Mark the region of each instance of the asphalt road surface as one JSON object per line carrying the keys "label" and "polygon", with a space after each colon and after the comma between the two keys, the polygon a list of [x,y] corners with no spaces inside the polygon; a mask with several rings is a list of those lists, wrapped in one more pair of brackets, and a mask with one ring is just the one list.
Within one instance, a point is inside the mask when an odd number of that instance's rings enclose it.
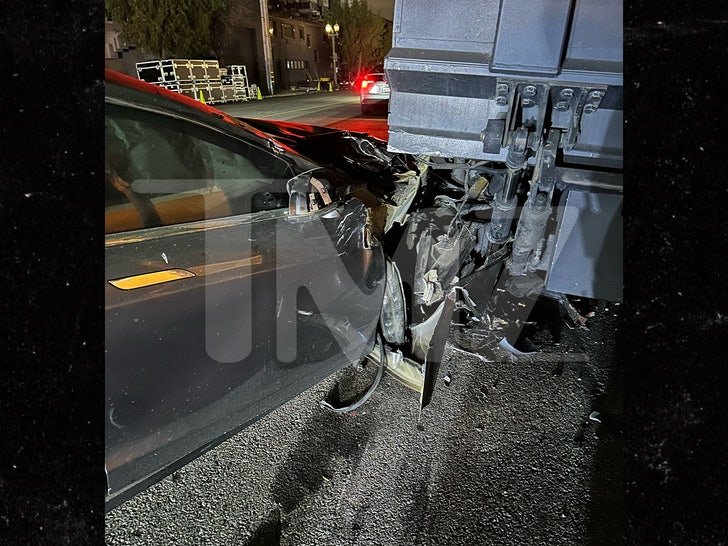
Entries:
{"label": "asphalt road surface", "polygon": [[346,129],[372,135],[383,140],[388,140],[386,106],[366,115],[361,114],[357,93],[350,91],[323,93],[266,99],[259,101],[255,100],[241,103],[233,103],[214,106],[234,116],[289,121]]}
{"label": "asphalt road surface", "polygon": [[[585,330],[567,328],[558,313],[543,312],[545,327],[531,336],[541,353],[517,359],[499,349],[480,348],[479,332],[452,330],[432,404],[419,416],[417,395],[386,374],[372,398],[353,415],[333,415],[319,407],[319,400],[336,390],[345,398],[366,388],[375,373],[372,364],[359,371],[349,367],[309,390],[107,515],[106,542],[110,545],[356,545],[479,545],[526,544],[551,545],[622,544],[621,404],[621,370],[616,352],[616,330],[622,306],[599,302]],[[225,107],[227,111],[240,116],[276,118],[355,129],[358,123],[386,129],[386,117],[361,117],[355,94],[336,94],[283,98]]]}

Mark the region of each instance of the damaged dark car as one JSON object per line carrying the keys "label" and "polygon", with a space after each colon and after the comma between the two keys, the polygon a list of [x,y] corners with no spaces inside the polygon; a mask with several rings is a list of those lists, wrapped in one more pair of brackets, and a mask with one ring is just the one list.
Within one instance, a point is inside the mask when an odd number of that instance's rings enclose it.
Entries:
{"label": "damaged dark car", "polygon": [[[457,52],[431,52],[396,46],[404,31],[396,36],[385,66],[391,89],[388,143],[363,134],[292,123],[236,118],[175,93],[106,71],[106,439],[107,509],[111,509],[343,367],[369,361],[377,370],[370,387],[353,401],[321,400],[323,409],[348,412],[365,402],[386,371],[418,393],[421,410],[432,398],[447,338],[454,323],[464,346],[471,331],[516,356],[530,350],[523,327],[538,296],[558,301],[565,318],[579,325],[582,318],[567,296],[621,300],[621,71],[576,62],[555,77],[546,65],[580,59],[580,51],[561,52],[524,76],[522,66],[502,52],[476,75],[472,63]],[[569,32],[587,44],[590,35],[581,18]],[[446,57],[454,79],[436,62]],[[414,9],[397,14],[397,18],[418,16]]]}
{"label": "damaged dark car", "polygon": [[[397,268],[384,251],[384,233],[403,220],[421,182],[413,157],[388,153],[383,142],[360,135],[282,124],[256,127],[188,99],[107,70],[106,123],[106,433],[107,508],[112,508],[337,370],[374,354],[379,366],[378,382],[385,365],[389,348],[407,346],[406,305]],[[327,142],[328,157],[301,153],[311,138]],[[350,409],[328,405],[333,412]]]}

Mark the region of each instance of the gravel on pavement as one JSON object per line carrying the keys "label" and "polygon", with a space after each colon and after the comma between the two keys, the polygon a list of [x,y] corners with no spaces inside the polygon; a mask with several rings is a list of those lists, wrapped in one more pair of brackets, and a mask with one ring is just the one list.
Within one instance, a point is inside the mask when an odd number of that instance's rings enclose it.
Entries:
{"label": "gravel on pavement", "polygon": [[377,371],[372,363],[359,372],[351,366],[320,383],[107,515],[106,542],[110,545],[218,544],[223,545],[360,545],[620,544],[622,539],[621,370],[616,345],[621,306],[600,301],[586,329],[570,329],[554,323],[532,335],[541,352],[516,360],[501,350],[470,353],[459,348],[451,331],[432,403],[419,416],[418,395],[386,375],[370,400],[353,415],[337,415],[320,408],[318,401],[335,390],[344,398],[364,390]]}

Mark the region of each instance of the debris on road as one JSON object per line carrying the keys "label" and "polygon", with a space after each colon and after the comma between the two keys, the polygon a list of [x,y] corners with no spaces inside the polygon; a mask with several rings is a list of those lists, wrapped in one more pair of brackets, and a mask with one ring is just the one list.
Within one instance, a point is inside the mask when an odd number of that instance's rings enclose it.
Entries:
{"label": "debris on road", "polygon": [[383,341],[381,334],[378,336],[380,351],[380,362],[375,379],[365,393],[357,400],[347,406],[339,407],[333,405],[324,399],[320,400],[319,403],[320,407],[335,413],[350,413],[352,412],[361,406],[368,400],[379,385],[387,362],[387,359]]}
{"label": "debris on road", "polygon": [[588,417],[589,421],[593,422],[600,423],[602,422],[602,418],[600,413],[596,411],[592,411]]}
{"label": "debris on road", "polygon": [[511,354],[517,358],[523,357],[533,353],[531,352],[523,352],[517,349],[504,337],[503,337],[499,343],[498,346],[507,351]]}

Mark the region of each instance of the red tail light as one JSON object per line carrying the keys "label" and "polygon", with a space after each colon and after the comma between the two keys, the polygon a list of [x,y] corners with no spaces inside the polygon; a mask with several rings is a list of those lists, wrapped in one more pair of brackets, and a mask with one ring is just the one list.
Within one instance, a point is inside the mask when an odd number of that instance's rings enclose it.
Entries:
{"label": "red tail light", "polygon": [[363,80],[361,85],[361,89],[363,89],[367,88],[370,83],[372,83],[371,81],[367,80]]}

